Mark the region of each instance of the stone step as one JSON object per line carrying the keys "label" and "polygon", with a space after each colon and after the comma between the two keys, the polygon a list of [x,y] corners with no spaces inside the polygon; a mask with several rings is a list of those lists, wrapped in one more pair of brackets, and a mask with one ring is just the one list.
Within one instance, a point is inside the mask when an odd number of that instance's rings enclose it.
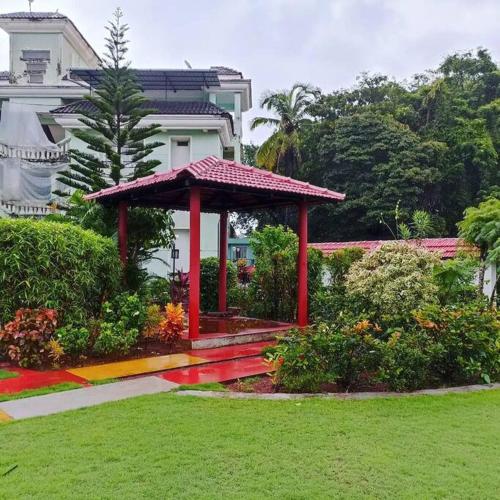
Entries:
{"label": "stone step", "polygon": [[203,334],[198,338],[194,339],[190,339],[192,349],[197,350],[208,349],[245,344],[275,340],[279,336],[285,335],[289,328],[284,329],[275,329],[267,331],[253,332],[243,332],[235,334]]}

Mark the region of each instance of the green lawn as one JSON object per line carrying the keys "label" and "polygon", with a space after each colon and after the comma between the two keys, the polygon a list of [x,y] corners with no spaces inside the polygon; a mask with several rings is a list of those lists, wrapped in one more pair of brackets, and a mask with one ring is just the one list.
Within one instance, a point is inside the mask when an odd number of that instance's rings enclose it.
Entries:
{"label": "green lawn", "polygon": [[[363,401],[306,400],[300,401],[254,401],[205,399],[168,394],[148,396],[52,416],[0,425],[0,498],[72,498],[136,499],[141,498],[246,498],[444,498],[497,498],[500,487],[500,394],[499,390],[472,394]],[[16,469],[1,477],[16,464]]]}
{"label": "green lawn", "polygon": [[7,370],[1,369],[0,370],[0,380],[3,380],[12,378],[16,378],[19,376],[17,372],[12,372]]}
{"label": "green lawn", "polygon": [[60,392],[80,388],[83,386],[77,383],[71,382],[63,382],[65,383],[56,384],[51,386],[34,389],[30,389],[23,391],[15,393],[0,393],[0,402],[9,401],[18,399],[22,399],[31,397],[44,395],[56,392]]}

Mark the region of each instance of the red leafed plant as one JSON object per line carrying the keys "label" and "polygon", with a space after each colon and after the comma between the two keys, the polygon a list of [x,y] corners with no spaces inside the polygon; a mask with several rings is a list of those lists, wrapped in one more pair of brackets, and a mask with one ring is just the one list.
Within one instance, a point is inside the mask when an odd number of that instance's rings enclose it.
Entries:
{"label": "red leafed plant", "polygon": [[162,342],[169,343],[173,343],[180,339],[184,326],[184,311],[181,303],[178,304],[168,303],[165,309],[165,319],[159,324],[158,337]]}
{"label": "red leafed plant", "polygon": [[49,342],[54,333],[57,326],[57,312],[52,309],[34,309],[22,308],[16,312],[14,320],[6,324],[0,332],[0,354],[6,355],[13,361],[24,367],[35,366],[39,366],[48,360],[50,349]]}

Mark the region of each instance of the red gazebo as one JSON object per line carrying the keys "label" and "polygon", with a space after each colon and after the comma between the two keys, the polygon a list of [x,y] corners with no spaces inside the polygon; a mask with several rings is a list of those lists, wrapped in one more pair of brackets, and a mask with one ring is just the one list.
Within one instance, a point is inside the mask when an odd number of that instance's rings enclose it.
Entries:
{"label": "red gazebo", "polygon": [[158,173],[96,192],[86,196],[86,200],[94,200],[105,205],[118,205],[119,249],[122,262],[126,263],[127,249],[127,207],[142,207],[185,210],[190,211],[190,238],[189,339],[199,337],[200,275],[200,211],[220,213],[219,311],[226,311],[227,224],[228,211],[249,211],[258,209],[296,205],[299,211],[298,231],[299,241],[298,264],[298,300],[297,321],[299,326],[306,326],[308,321],[307,274],[307,205],[330,203],[343,200],[345,195],[257,168],[211,156],[204,159],[164,173]]}

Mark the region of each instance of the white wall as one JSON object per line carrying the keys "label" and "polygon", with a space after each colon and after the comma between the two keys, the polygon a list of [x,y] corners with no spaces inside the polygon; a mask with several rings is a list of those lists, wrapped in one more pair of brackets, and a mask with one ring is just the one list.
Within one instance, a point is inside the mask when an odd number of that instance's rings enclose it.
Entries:
{"label": "white wall", "polygon": [[[218,133],[214,131],[205,132],[192,130],[170,130],[159,134],[150,140],[163,142],[164,145],[154,150],[150,157],[161,161],[162,163],[157,170],[163,172],[171,169],[170,147],[171,139],[176,137],[190,140],[191,148],[191,161],[198,161],[210,155],[214,155],[222,158],[223,148]],[[179,250],[179,258],[176,262],[176,270],[189,271],[189,212],[175,210],[173,215],[176,235],[176,246]],[[215,214],[202,214],[201,221],[201,258],[218,255],[218,230],[219,216]],[[152,273],[166,277],[171,270],[172,261],[169,251],[163,251],[158,255],[169,262],[169,267],[158,261],[154,261],[148,266],[148,270]]]}
{"label": "white wall", "polygon": [[[11,64],[10,71],[17,76],[22,75],[26,69],[26,62],[21,60],[23,50],[50,50],[50,61],[47,65],[47,70],[44,76],[44,84],[57,84],[62,77],[58,75],[57,66],[58,62],[61,62],[62,48],[62,35],[55,33],[14,33],[10,35],[10,56]],[[23,78],[22,82],[26,83],[28,78]]]}

